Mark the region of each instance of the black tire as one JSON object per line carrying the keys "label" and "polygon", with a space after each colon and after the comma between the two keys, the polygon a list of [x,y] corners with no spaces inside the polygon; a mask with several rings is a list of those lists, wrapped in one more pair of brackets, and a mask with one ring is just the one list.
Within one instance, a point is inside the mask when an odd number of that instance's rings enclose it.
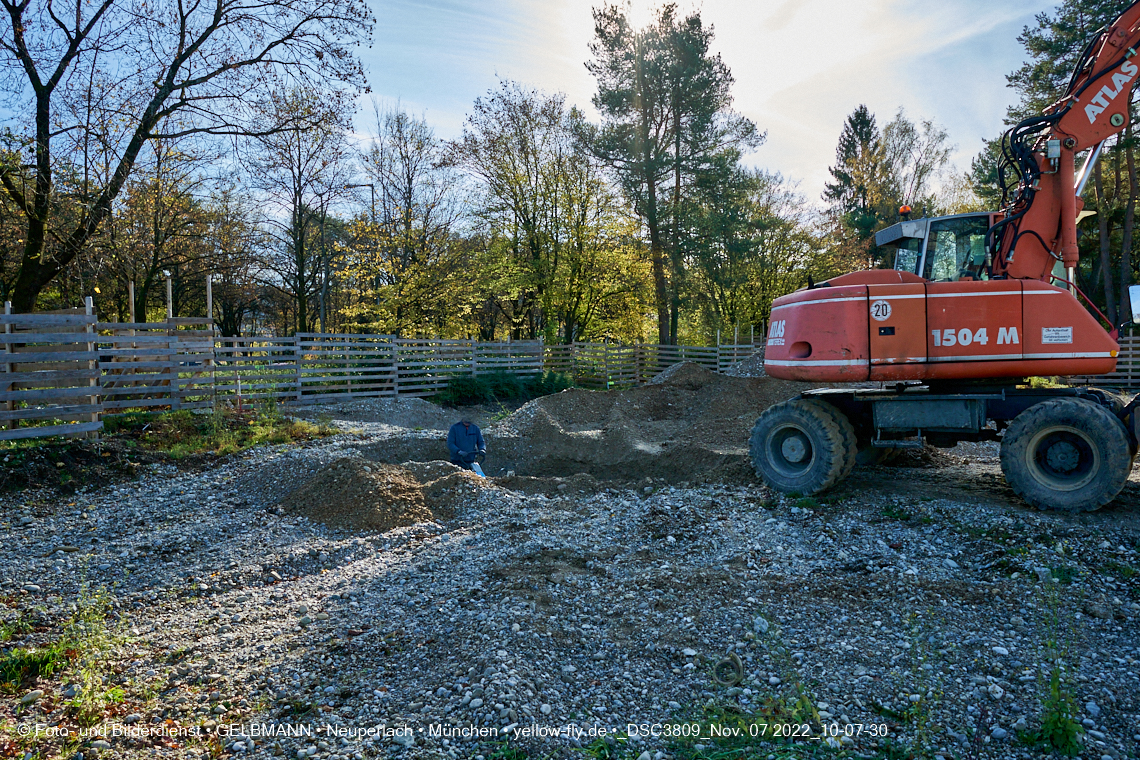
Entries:
{"label": "black tire", "polygon": [[808,399],[794,399],[771,407],[762,414],[754,426],[750,441],[751,458],[757,474],[773,489],[783,492],[797,492],[807,495],[823,492],[835,485],[853,469],[856,450],[854,430],[844,415],[827,403]]}
{"label": "black tire", "polygon": [[857,449],[858,439],[854,428],[844,413],[836,407],[823,401],[817,401],[821,408],[831,416],[843,436],[844,466],[838,480],[842,481],[852,472],[857,463]]}
{"label": "black tire", "polygon": [[1059,398],[1039,403],[1025,410],[1010,423],[1001,441],[1001,466],[1007,480],[1015,492],[1035,507],[1075,512],[1095,510],[1112,500],[1122,489],[1130,474],[1132,460],[1127,432],[1121,421],[1105,408],[1091,401],[1075,398]]}

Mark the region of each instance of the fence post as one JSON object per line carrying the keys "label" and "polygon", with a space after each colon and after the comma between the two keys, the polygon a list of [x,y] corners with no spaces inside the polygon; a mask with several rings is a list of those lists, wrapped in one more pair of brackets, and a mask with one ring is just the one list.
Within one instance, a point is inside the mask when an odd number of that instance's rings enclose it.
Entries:
{"label": "fence post", "polygon": [[[171,314],[172,304],[168,299],[167,308],[167,328],[166,332],[168,339],[166,349],[171,352],[165,356],[165,373],[168,377],[165,381],[169,396],[171,412],[180,409],[179,389],[178,385],[179,377],[177,370],[177,357],[179,352],[177,332],[177,326],[172,322],[173,318]],[[167,279],[169,293],[170,278]]]}
{"label": "fence post", "polygon": [[217,401],[216,384],[216,348],[217,336],[213,321],[211,311],[211,316],[207,324],[209,331],[209,351],[206,361],[208,361],[211,391],[211,408],[216,412]]}
{"label": "fence post", "polygon": [[[8,419],[5,426],[8,429],[15,429],[18,425],[18,420],[14,419]],[[6,401],[6,408],[8,412],[14,411],[16,407],[16,401]],[[4,310],[5,315],[11,315],[11,301],[5,301]],[[15,384],[11,383],[4,383],[4,390],[7,392],[13,390]],[[13,364],[9,362],[5,364],[5,372],[10,374],[13,370]],[[5,351],[8,359],[12,352],[12,344],[6,344]],[[11,323],[5,323],[5,333],[9,334],[13,332]]]}
{"label": "fence post", "polygon": [[610,345],[607,338],[604,344],[603,363],[605,374],[605,389],[608,390],[611,385],[610,362]]}
{"label": "fence post", "polygon": [[394,398],[398,399],[399,391],[399,343],[398,339],[391,340],[392,352],[393,393]]}
{"label": "fence post", "polygon": [[[90,422],[100,422],[101,412],[98,391],[89,397],[90,403],[96,408],[91,413]],[[95,332],[95,324],[89,320],[84,326],[88,337],[87,352],[95,352],[94,338]],[[98,389],[98,364],[97,359],[88,359],[88,368],[95,371],[96,375],[88,380],[89,387]],[[85,315],[89,317],[94,315],[93,298],[89,295],[85,300]],[[86,437],[90,439],[99,439],[99,431],[90,431]]]}
{"label": "fence post", "polygon": [[300,338],[295,335],[293,336],[294,350],[293,352],[295,364],[296,399],[299,403],[302,399],[302,360]]}
{"label": "fence post", "polygon": [[477,351],[478,343],[477,339],[470,342],[471,354],[471,368],[472,376],[474,377],[478,375]]}

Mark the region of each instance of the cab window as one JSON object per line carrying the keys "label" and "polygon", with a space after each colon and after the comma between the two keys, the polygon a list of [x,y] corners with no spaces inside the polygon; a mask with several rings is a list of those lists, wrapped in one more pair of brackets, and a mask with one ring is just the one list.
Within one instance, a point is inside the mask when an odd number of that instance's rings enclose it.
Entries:
{"label": "cab window", "polygon": [[931,223],[926,250],[923,277],[933,281],[955,281],[968,269],[981,267],[985,260],[985,250],[984,243],[989,224],[986,216],[939,220]]}
{"label": "cab window", "polygon": [[917,238],[907,238],[899,241],[896,252],[894,269],[897,271],[905,271],[916,275],[921,251],[921,239]]}

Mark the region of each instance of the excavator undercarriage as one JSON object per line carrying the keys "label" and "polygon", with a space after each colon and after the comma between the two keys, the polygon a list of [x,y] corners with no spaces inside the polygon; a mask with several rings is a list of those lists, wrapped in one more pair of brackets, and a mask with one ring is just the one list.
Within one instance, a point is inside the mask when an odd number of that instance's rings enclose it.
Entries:
{"label": "excavator undercarriage", "polygon": [[809,494],[827,490],[845,478],[856,464],[882,464],[899,451],[928,444],[948,448],[962,441],[1001,441],[1001,466],[1012,489],[1034,506],[1071,511],[1095,510],[1112,500],[1127,482],[1140,442],[1140,396],[1128,402],[1114,393],[1094,388],[1032,388],[1024,385],[942,382],[923,385],[905,384],[883,389],[820,389],[767,409],[757,422],[750,441],[754,466],[761,477],[780,490]]}

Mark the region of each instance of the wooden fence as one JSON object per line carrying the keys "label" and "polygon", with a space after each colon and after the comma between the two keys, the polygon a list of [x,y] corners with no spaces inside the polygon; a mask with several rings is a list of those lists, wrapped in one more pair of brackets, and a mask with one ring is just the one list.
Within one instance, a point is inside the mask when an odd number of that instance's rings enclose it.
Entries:
{"label": "wooden fence", "polygon": [[[0,316],[4,330],[0,338],[0,440],[48,436],[98,434],[104,417],[133,409],[203,409],[240,398],[244,402],[312,403],[364,397],[429,396],[441,391],[452,376],[505,371],[521,375],[553,371],[571,374],[579,386],[600,389],[637,386],[677,362],[690,361],[720,373],[754,353],[750,343],[708,347],[590,343],[544,346],[540,341],[480,342],[466,340],[404,339],[386,335],[344,335],[305,333],[290,337],[216,337],[212,323],[202,319],[171,319],[157,323],[99,323],[89,304],[86,309],[44,314]],[[1122,338],[1118,370],[1110,375],[1078,379],[1089,384],[1140,389],[1140,334]]]}
{"label": "wooden fence", "polygon": [[1115,371],[1106,375],[1092,376],[1082,376],[1068,378],[1068,382],[1073,385],[1089,385],[1130,390],[1140,390],[1140,331],[1133,330],[1128,335],[1121,335],[1118,341],[1120,348]]}
{"label": "wooden fence", "polygon": [[[5,370],[0,375],[0,399],[6,404],[0,415],[4,424],[0,432],[0,441],[64,434],[94,434],[102,429],[99,381],[98,354],[96,350],[95,318],[89,300],[85,310],[28,315],[11,314],[9,305],[0,319],[4,329],[0,365]],[[35,427],[19,427],[23,421],[32,421]]]}
{"label": "wooden fence", "polygon": [[640,385],[668,367],[683,361],[694,362],[714,372],[724,372],[733,364],[751,356],[755,349],[751,344],[740,344],[706,347],[642,344],[628,345],[580,342],[569,345],[546,346],[544,350],[544,365],[547,370],[571,374],[578,385],[588,388],[602,389]]}

